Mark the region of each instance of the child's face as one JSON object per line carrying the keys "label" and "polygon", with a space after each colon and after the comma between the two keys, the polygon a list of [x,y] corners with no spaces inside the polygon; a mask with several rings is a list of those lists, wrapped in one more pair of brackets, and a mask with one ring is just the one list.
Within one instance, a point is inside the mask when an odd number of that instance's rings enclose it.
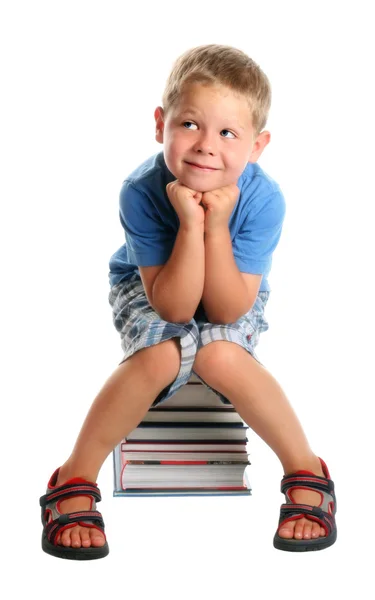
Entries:
{"label": "child's face", "polygon": [[[246,99],[242,96],[237,96],[229,89],[223,86],[204,86],[200,84],[190,84],[164,121],[163,109],[159,107],[155,110],[156,130],[156,140],[164,144],[164,156],[167,167],[178,180],[189,188],[202,192],[214,190],[237,182],[247,163],[256,161],[270,140],[270,132],[263,132],[255,139],[250,110]],[[191,166],[190,162],[213,168],[208,170]]]}

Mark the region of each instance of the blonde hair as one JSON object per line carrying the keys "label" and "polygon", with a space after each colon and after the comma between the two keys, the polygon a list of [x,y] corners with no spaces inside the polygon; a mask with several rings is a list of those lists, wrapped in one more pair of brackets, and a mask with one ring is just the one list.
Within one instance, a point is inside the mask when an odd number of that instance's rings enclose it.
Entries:
{"label": "blonde hair", "polygon": [[230,46],[214,44],[210,44],[193,48],[187,51],[176,60],[168,77],[162,99],[165,116],[177,103],[186,85],[193,83],[200,83],[204,85],[211,85],[220,84],[230,88],[233,92],[243,95],[247,99],[251,113],[253,127],[257,136],[263,130],[266,124],[271,103],[271,88],[270,83],[266,75],[254,61],[242,51]]}

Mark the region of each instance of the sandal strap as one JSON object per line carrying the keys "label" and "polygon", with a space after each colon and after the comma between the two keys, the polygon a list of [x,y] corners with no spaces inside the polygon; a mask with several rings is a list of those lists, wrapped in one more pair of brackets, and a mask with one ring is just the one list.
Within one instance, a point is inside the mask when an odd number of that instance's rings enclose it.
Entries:
{"label": "sandal strap", "polygon": [[286,497],[287,501],[290,501],[288,491],[295,488],[305,487],[321,494],[322,499],[320,508],[327,512],[335,514],[337,511],[337,503],[334,488],[334,482],[330,479],[326,478],[302,471],[290,474],[284,476],[281,482],[281,491]]}
{"label": "sandal strap", "polygon": [[280,510],[279,528],[286,519],[290,520],[293,517],[304,515],[311,520],[319,522],[326,531],[327,535],[328,535],[337,528],[336,527],[334,516],[324,511],[319,507],[302,504],[292,504],[290,503],[281,505]]}
{"label": "sandal strap", "polygon": [[40,497],[39,502],[40,502],[40,506],[44,507],[48,504],[52,502],[56,502],[68,496],[78,496],[86,494],[92,495],[97,502],[101,501],[101,494],[99,489],[96,484],[84,483],[71,483],[69,484],[64,484],[60,486],[55,488],[50,492]]}
{"label": "sandal strap", "polygon": [[297,473],[293,473],[287,475],[282,478],[281,483],[281,491],[284,495],[289,488],[296,486],[303,486],[311,488],[311,489],[325,492],[329,494],[334,498],[334,483],[331,479],[327,479],[316,475],[312,475]]}
{"label": "sandal strap", "polygon": [[104,531],[104,521],[101,513],[97,511],[80,511],[78,512],[61,514],[59,517],[49,523],[45,526],[46,534],[49,541],[53,544],[61,529],[66,527],[66,525],[78,522],[85,522],[93,524],[96,523],[98,527]]}

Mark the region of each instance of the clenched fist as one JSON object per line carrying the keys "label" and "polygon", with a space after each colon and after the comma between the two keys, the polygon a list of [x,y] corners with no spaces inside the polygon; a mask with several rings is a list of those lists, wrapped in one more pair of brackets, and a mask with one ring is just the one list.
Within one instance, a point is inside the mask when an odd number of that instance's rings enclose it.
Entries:
{"label": "clenched fist", "polygon": [[205,213],[204,209],[200,204],[202,197],[202,192],[198,192],[189,188],[176,179],[176,180],[166,185],[166,189],[169,200],[175,209],[180,221],[180,225],[192,227],[202,225],[205,220]]}
{"label": "clenched fist", "polygon": [[202,198],[202,203],[206,209],[205,218],[204,231],[208,232],[222,228],[228,227],[229,220],[238,198],[240,191],[236,184],[232,184],[208,192],[204,192]]}

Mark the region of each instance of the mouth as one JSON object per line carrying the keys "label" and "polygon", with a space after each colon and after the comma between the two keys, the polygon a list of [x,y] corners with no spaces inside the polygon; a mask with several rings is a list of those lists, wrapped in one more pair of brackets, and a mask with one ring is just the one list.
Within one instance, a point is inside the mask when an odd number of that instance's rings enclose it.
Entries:
{"label": "mouth", "polygon": [[185,161],[187,165],[188,165],[194,169],[199,170],[205,172],[210,172],[215,171],[218,169],[204,165],[200,165],[195,163],[191,163],[187,161]]}

